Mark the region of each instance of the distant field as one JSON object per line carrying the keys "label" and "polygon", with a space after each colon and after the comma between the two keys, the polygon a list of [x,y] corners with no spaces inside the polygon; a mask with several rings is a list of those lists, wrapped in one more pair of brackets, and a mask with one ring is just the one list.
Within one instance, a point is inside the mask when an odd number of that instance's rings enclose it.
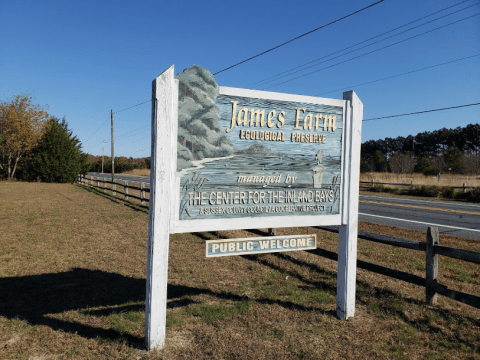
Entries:
{"label": "distant field", "polygon": [[435,176],[426,176],[422,174],[409,174],[381,173],[371,172],[373,173],[360,173],[360,181],[369,181],[391,183],[410,183],[413,181],[413,185],[425,185],[448,186],[461,187],[466,182],[466,186],[479,187],[480,185],[480,175],[472,176],[453,174],[441,174],[441,181]]}
{"label": "distant field", "polygon": [[125,172],[124,174],[127,174],[137,176],[145,176],[149,177],[150,175],[150,169],[133,169],[135,170]]}
{"label": "distant field", "polygon": [[[0,359],[276,359],[480,359],[480,310],[440,297],[437,307],[424,304],[425,289],[359,269],[357,276],[357,301],[355,318],[342,322],[335,317],[336,262],[307,252],[214,258],[205,259],[205,239],[265,236],[264,230],[210,232],[172,235],[170,245],[166,348],[149,353],[144,350],[144,311],[148,218],[147,209],[93,190],[74,185],[9,182],[0,182]],[[425,262],[423,253],[358,240],[359,259],[424,276]],[[440,282],[459,291],[480,295],[480,266],[440,257]],[[337,251],[337,235],[310,228],[277,229],[278,235],[317,233],[319,248]],[[425,241],[425,233],[363,223],[361,230]],[[441,234],[440,244],[479,251],[480,244],[476,241]]]}

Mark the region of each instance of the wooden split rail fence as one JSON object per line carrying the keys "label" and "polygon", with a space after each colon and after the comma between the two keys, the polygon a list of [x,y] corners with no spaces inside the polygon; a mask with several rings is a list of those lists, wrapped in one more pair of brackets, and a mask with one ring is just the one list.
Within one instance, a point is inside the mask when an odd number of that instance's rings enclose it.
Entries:
{"label": "wooden split rail fence", "polygon": [[[438,283],[439,261],[439,255],[462,260],[473,263],[480,264],[480,253],[466,250],[442,246],[439,243],[439,234],[437,226],[428,227],[427,235],[425,243],[412,240],[359,231],[358,238],[374,242],[420,251],[426,252],[426,278],[370,263],[361,260],[357,260],[357,267],[380,274],[421,286],[426,287],[426,302],[432,305],[436,304],[437,300],[437,294],[439,294],[480,309],[480,297],[473,295],[450,289],[446,286]],[[321,249],[317,249],[308,252],[337,261],[339,254]],[[328,231],[338,233],[338,227],[318,227]]]}
{"label": "wooden split rail fence", "polygon": [[[410,183],[394,183],[376,182],[372,180],[373,181],[360,181],[360,189],[371,189],[375,188],[375,185],[385,185],[398,186],[407,187],[410,189],[414,189],[414,187],[419,185],[415,185],[412,180]],[[449,186],[448,187],[455,189],[462,189],[463,193],[467,193],[467,189],[471,190],[476,188],[471,186],[466,186],[466,183],[463,183],[463,186],[459,187],[455,187]]]}
{"label": "wooden split rail fence", "polygon": [[[439,235],[437,226],[428,227],[426,242],[420,242],[412,240],[359,231],[358,238],[370,241],[418,251],[422,251],[426,253],[426,276],[425,278],[412,274],[370,263],[361,260],[357,260],[357,267],[365,270],[370,271],[421,286],[426,287],[426,301],[430,304],[436,304],[437,300],[437,293],[442,295],[480,309],[480,297],[473,295],[450,289],[446,286],[438,283],[439,255],[445,256],[473,263],[480,264],[480,253],[461,249],[447,247],[439,245]],[[140,200],[142,205],[150,200],[144,195],[151,190],[145,186],[147,183],[140,182],[140,187],[130,184],[126,181],[112,181],[105,178],[95,177],[86,177],[80,176],[78,180],[81,184],[99,189],[103,189],[104,192],[111,191],[114,196],[117,192],[123,194],[126,201],[130,197]],[[308,251],[317,255],[338,261],[338,254],[330,251],[317,248],[318,249]],[[319,227],[319,228],[328,231],[338,233],[338,228],[333,226]],[[140,197],[129,193],[129,189],[140,190]],[[124,192],[117,191],[116,184],[124,188]],[[268,230],[270,235],[275,234],[275,229],[273,228]],[[107,187],[107,183],[113,186],[111,188]]]}
{"label": "wooden split rail fence", "polygon": [[[102,177],[92,177],[80,175],[78,179],[78,182],[87,186],[94,187],[94,188],[103,189],[104,192],[111,191],[113,195],[119,194],[123,195],[125,200],[132,198],[139,200],[142,206],[149,202],[149,197],[146,196],[146,193],[150,193],[149,182],[138,182],[118,180],[112,181]],[[136,195],[129,192],[129,189],[139,191],[139,196]],[[117,189],[117,184],[125,190],[122,192]]]}

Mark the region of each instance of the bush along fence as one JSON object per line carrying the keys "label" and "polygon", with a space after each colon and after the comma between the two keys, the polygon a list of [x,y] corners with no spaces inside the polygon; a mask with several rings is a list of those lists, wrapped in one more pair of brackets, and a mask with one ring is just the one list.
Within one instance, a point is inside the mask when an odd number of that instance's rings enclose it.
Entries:
{"label": "bush along fence", "polygon": [[[440,197],[452,199],[461,199],[474,202],[480,202],[480,187],[467,186],[465,182],[461,187],[442,186],[430,185],[414,185],[413,181],[410,183],[392,183],[376,182],[372,181],[360,181],[360,189],[369,191],[380,192],[388,192],[398,194],[405,194],[417,196],[432,197]],[[393,188],[390,186],[397,186],[397,188]]]}
{"label": "bush along fence", "polygon": [[[439,255],[445,256],[473,263],[480,264],[480,253],[461,249],[440,246],[439,241],[439,234],[437,226],[428,227],[426,241],[425,243],[407,239],[387,236],[359,231],[358,238],[374,242],[420,251],[426,252],[426,278],[370,263],[361,260],[357,260],[357,267],[366,270],[411,283],[426,288],[426,302],[431,305],[437,304],[437,294],[442,295],[471,306],[480,309],[480,297],[449,289],[448,287],[437,282],[439,265]],[[333,252],[317,248],[316,250],[307,250],[310,252],[333,260],[338,261],[338,255]],[[338,233],[338,227],[320,227],[320,229]]]}
{"label": "bush along fence", "polygon": [[[149,195],[147,198],[146,193],[150,194],[149,182],[139,182],[118,180],[112,181],[106,178],[96,177],[92,177],[80,175],[78,178],[78,182],[83,185],[99,189],[103,189],[103,192],[107,193],[109,190],[114,196],[118,194],[123,195],[125,200],[129,200],[129,198],[133,198],[139,200],[142,206],[149,202]],[[123,188],[123,192],[117,189],[117,185],[122,188]],[[136,193],[131,193],[128,189],[136,191]]]}

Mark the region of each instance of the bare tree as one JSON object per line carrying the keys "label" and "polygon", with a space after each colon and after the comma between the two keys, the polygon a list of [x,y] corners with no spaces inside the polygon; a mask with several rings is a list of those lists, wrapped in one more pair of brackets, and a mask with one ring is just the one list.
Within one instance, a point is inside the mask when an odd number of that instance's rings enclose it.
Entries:
{"label": "bare tree", "polygon": [[463,172],[467,174],[474,175],[479,173],[480,171],[480,157],[472,153],[465,153],[467,154],[462,154],[461,160],[462,168]]}
{"label": "bare tree", "polygon": [[414,169],[415,165],[415,161],[412,153],[408,152],[408,153],[395,152],[389,159],[390,168],[392,172],[399,173],[412,173]]}

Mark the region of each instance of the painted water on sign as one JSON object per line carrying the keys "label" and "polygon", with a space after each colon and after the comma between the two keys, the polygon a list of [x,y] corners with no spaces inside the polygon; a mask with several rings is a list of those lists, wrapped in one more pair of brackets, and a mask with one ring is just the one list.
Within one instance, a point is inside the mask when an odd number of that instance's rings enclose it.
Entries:
{"label": "painted water on sign", "polygon": [[339,173],[333,170],[340,167],[339,161],[326,158],[324,162],[326,170],[323,174],[323,183],[319,186],[314,183],[314,172],[315,164],[310,155],[299,155],[295,157],[257,156],[239,155],[202,164],[203,168],[187,170],[181,180],[181,190],[180,219],[186,220],[195,218],[240,217],[303,214],[339,214]]}

